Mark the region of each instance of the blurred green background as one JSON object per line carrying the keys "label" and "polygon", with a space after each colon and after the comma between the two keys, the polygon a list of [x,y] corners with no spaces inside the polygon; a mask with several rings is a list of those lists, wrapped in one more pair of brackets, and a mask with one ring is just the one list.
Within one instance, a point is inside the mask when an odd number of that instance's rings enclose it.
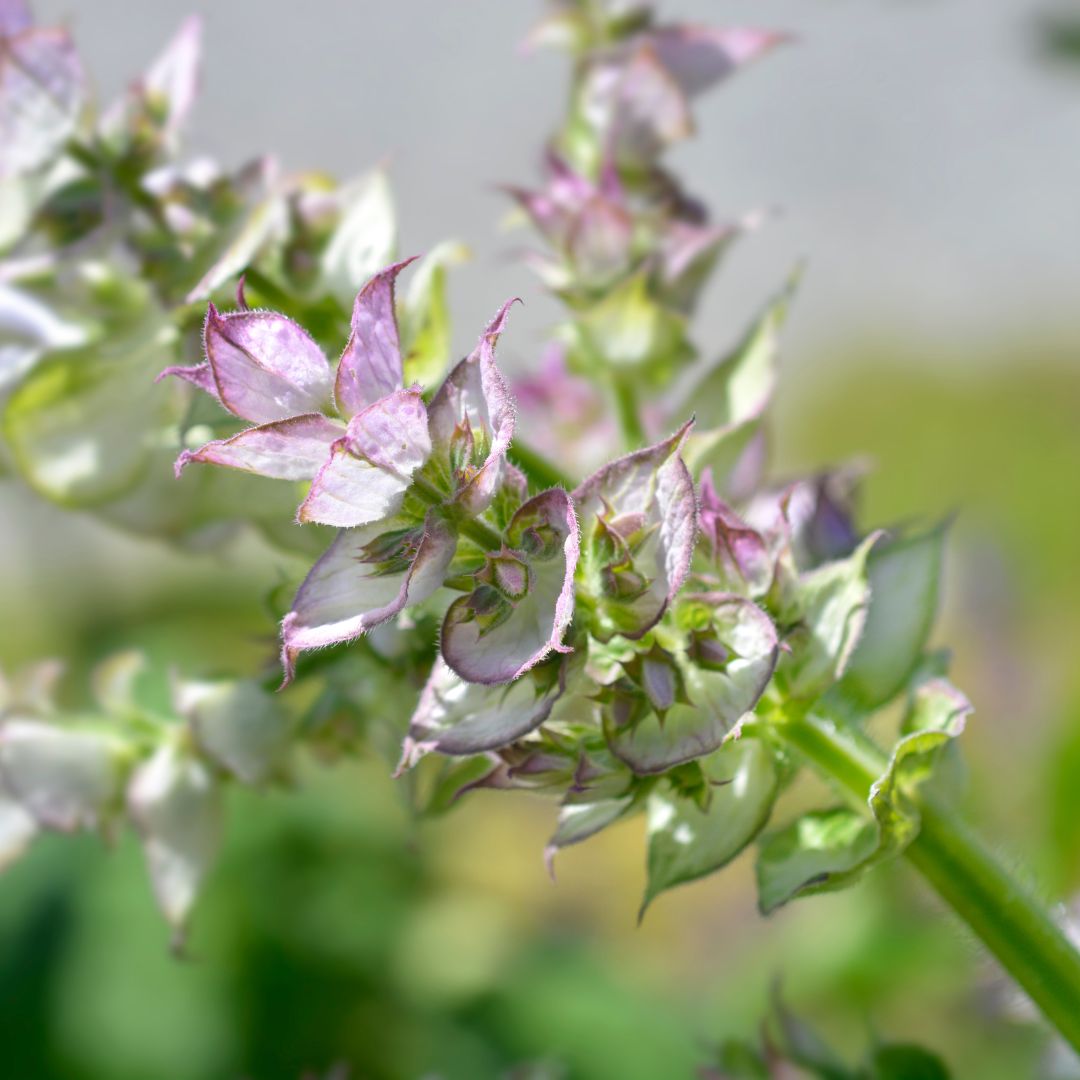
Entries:
{"label": "blurred green background", "polygon": [[[618,1080],[692,1076],[711,1043],[726,1035],[753,1036],[777,977],[792,1005],[856,1058],[871,1033],[921,1042],[941,1052],[958,1077],[1039,1077],[1043,1040],[1035,1028],[1002,1018],[995,969],[904,865],[882,871],[851,892],[797,902],[767,921],[756,914],[749,857],[714,879],[675,891],[634,927],[643,874],[642,822],[630,822],[560,856],[557,885],[548,880],[540,857],[555,808],[533,797],[479,792],[446,819],[417,826],[408,817],[386,761],[373,755],[352,764],[307,764],[296,792],[233,793],[228,842],[198,911],[188,960],[173,960],[131,836],[109,853],[91,839],[46,838],[4,876],[0,890],[0,1026],[5,1076],[125,1080],[227,1077],[278,1078],[347,1061],[357,1078],[492,1077],[520,1062],[557,1059],[572,1077]],[[1080,470],[1080,385],[1073,357],[1048,338],[975,347],[964,357],[864,342],[810,366],[781,392],[775,425],[777,474],[861,455],[874,462],[864,490],[864,522],[894,522],[957,512],[939,640],[955,647],[957,678],[979,710],[964,739],[972,809],[992,843],[1051,899],[1080,889],[1080,681],[1073,651],[1080,635],[1076,478]],[[258,603],[261,560],[243,545],[226,556],[185,557],[133,542],[5,491],[5,512],[22,541],[16,574],[9,562],[0,644],[5,663],[63,654],[81,671],[122,644],[139,643],[160,661],[195,671],[213,656],[219,669],[246,671],[263,656],[269,624]],[[796,800],[825,796],[809,787]]]}
{"label": "blurred green background", "polygon": [[[540,858],[555,808],[530,797],[481,792],[440,822],[414,824],[381,756],[330,766],[308,761],[295,791],[232,792],[227,843],[197,911],[188,959],[174,960],[131,835],[106,852],[95,840],[45,837],[0,879],[0,1074],[21,1080],[278,1080],[347,1063],[355,1080],[496,1078],[522,1062],[552,1061],[580,1080],[690,1078],[718,1039],[755,1034],[777,978],[790,1004],[855,1060],[873,1033],[938,1050],[958,1078],[1009,1080],[1045,1075],[1042,1033],[1004,1015],[996,969],[904,865],[883,869],[851,892],[799,901],[766,921],[757,916],[749,855],[719,876],[667,895],[635,926],[644,873],[643,822],[631,821],[561,855],[553,885]],[[685,153],[693,189],[732,208],[781,197],[794,211],[791,227],[776,226],[704,319],[710,344],[779,279],[796,253],[815,256],[787,347],[790,365],[773,422],[777,476],[859,456],[874,464],[864,490],[864,524],[934,519],[956,510],[938,642],[955,648],[954,675],[978,709],[963,739],[970,811],[993,846],[1052,902],[1080,891],[1080,541],[1080,320],[1066,302],[1078,247],[1062,216],[1077,203],[1060,134],[1078,102],[1068,34],[1054,35],[1053,74],[1036,63],[1035,3],[947,3],[778,4],[769,20],[806,33],[807,44],[703,117],[706,138]],[[209,50],[209,144],[222,153],[278,141],[295,160],[353,170],[397,144],[406,236],[417,249],[498,216],[487,182],[527,176],[542,132],[559,113],[564,72],[551,65],[530,83],[511,47],[539,5],[437,3],[426,40],[395,6],[355,5],[373,62],[400,71],[402,49],[426,51],[446,99],[419,88],[357,123],[347,88],[384,85],[357,73],[355,49],[324,2],[312,45],[294,60],[321,69],[290,82],[272,53],[231,64],[227,35],[250,32],[238,2],[215,11],[225,41]],[[259,599],[275,579],[264,551],[246,542],[217,555],[179,555],[40,504],[5,482],[0,485],[0,665],[65,656],[77,687],[95,661],[132,644],[184,672],[251,673],[275,629]],[[122,84],[176,21],[168,4],[123,5],[124,34],[98,1],[76,3],[76,25],[108,90]],[[537,327],[551,316],[530,278],[494,259],[481,238],[456,319],[461,343],[505,294],[523,292]],[[488,109],[528,116],[491,140]],[[337,118],[313,123],[298,87]],[[264,29],[290,42],[306,14]],[[525,363],[536,354],[526,334],[511,346]],[[826,798],[808,782],[794,801]],[[723,13],[760,17],[747,3]],[[511,96],[490,102],[494,81]],[[712,5],[682,4],[701,18]]]}

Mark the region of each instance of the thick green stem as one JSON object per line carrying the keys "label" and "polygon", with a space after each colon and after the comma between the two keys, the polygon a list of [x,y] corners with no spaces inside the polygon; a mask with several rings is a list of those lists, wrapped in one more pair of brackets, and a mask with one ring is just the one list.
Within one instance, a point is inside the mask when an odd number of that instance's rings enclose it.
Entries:
{"label": "thick green stem", "polygon": [[[990,950],[1072,1048],[1080,1052],[1080,955],[1037,897],[995,858],[973,831],[951,811],[928,798],[920,800],[921,826],[918,836],[906,851],[906,857]],[[877,747],[858,733],[845,731],[817,717],[803,717],[780,723],[776,730],[854,805],[866,809],[870,787],[883,771],[886,760]]]}

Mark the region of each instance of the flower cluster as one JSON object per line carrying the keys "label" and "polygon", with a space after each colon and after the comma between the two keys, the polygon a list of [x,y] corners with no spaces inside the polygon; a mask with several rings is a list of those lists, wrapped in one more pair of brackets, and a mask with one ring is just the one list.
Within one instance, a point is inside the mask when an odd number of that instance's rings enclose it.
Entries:
{"label": "flower cluster", "polygon": [[[841,886],[910,843],[920,827],[916,793],[970,709],[944,678],[944,658],[926,652],[936,601],[943,531],[895,536],[856,528],[850,470],[768,485],[763,421],[777,377],[777,343],[792,289],[788,283],[731,351],[716,362],[698,360],[687,322],[724,247],[753,221],[716,226],[661,165],[662,151],[689,132],[691,99],[782,40],[778,33],[659,25],[646,5],[565,0],[532,39],[570,47],[576,66],[568,122],[549,147],[543,188],[511,191],[547,246],[534,262],[568,312],[545,367],[518,380],[519,396],[561,452],[562,469],[516,438],[516,398],[494,357],[511,305],[498,311],[471,354],[448,370],[443,272],[455,249],[440,247],[413,267],[403,296],[385,185],[377,178],[338,189],[312,177],[278,179],[265,163],[232,176],[175,158],[179,131],[194,96],[199,24],[190,22],[128,95],[89,127],[77,116],[36,157],[26,150],[4,174],[37,183],[35,209],[0,268],[14,287],[0,297],[31,330],[2,419],[14,468],[43,493],[152,533],[180,537],[239,516],[305,559],[280,630],[285,682],[313,680],[320,709],[365,721],[375,742],[402,741],[398,771],[414,770],[421,808],[444,808],[473,787],[523,788],[557,796],[561,808],[549,855],[639,811],[648,817],[648,903],[665,889],[721,868],[763,830],[798,761],[784,733],[801,719],[853,726],[889,702],[906,701],[901,735],[862,815],[843,806],[804,816],[763,841],[757,870],[763,910],[808,891]],[[121,696],[97,707],[112,723],[70,727],[18,702],[0,724],[0,759],[13,851],[37,827],[100,827],[122,805],[143,833],[165,912],[182,924],[203,868],[220,776],[262,783],[277,772],[242,764],[279,753],[294,730],[260,687],[226,701],[213,733],[182,687],[163,726]],[[8,72],[0,83],[0,118],[21,139],[19,94],[34,94]],[[35,37],[16,4],[4,6],[4,50]],[[187,499],[162,492],[158,465],[168,455]],[[390,690],[361,661],[376,655],[397,676]],[[627,451],[612,461],[610,414],[618,415]],[[412,710],[405,732],[378,695]],[[79,320],[64,318],[60,295],[78,297]],[[328,527],[338,534],[310,565]],[[81,87],[77,62],[61,67]],[[225,297],[239,277],[235,309]]]}
{"label": "flower cluster", "polygon": [[[201,22],[187,19],[161,54],[120,98],[96,116],[87,105],[86,79],[67,31],[34,27],[22,2],[13,2],[0,13],[0,191],[5,207],[0,232],[0,419],[4,435],[0,460],[38,493],[65,506],[89,510],[130,531],[190,542],[218,541],[246,505],[245,520],[279,543],[278,522],[289,501],[257,496],[242,475],[194,478],[163,498],[158,477],[192,430],[217,423],[173,387],[152,384],[162,366],[190,364],[200,351],[200,327],[207,300],[223,303],[243,272],[250,293],[334,332],[346,333],[355,288],[395,256],[394,212],[386,178],[377,172],[340,186],[318,173],[284,175],[269,155],[229,172],[209,158],[183,156],[183,131],[197,97],[201,60]],[[443,369],[449,354],[444,269],[463,255],[459,245],[441,245],[425,259],[404,302],[404,347],[412,375],[427,378]]]}

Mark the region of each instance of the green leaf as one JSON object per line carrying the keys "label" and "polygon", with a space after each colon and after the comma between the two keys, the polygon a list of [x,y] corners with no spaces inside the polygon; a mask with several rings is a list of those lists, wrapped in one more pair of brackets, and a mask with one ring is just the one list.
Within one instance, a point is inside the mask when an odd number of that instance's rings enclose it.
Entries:
{"label": "green leaf", "polygon": [[941,1060],[935,1055],[917,1046],[908,1044],[886,1044],[876,1049],[869,1063],[869,1080],[949,1080],[949,1072]]}
{"label": "green leaf", "polygon": [[777,1049],[785,1059],[805,1070],[820,1080],[860,1080],[859,1075],[851,1070],[828,1044],[807,1024],[786,1007],[780,995],[778,986],[773,988],[771,1005],[779,1037]]}
{"label": "green leaf", "polygon": [[931,777],[950,742],[962,732],[971,707],[965,696],[943,678],[934,678],[915,689],[902,728],[905,733],[894,748],[886,769],[871,787],[868,799],[870,818],[846,807],[807,814],[763,842],[757,867],[760,906],[766,914],[796,896],[841,889],[858,880],[868,869],[903,852],[919,833],[920,811],[914,795]]}
{"label": "green leaf", "polygon": [[728,744],[699,763],[714,786],[706,809],[669,788],[654,790],[648,799],[648,880],[641,915],[660,893],[677,885],[699,879],[723,867],[739,854],[765,825],[779,788],[777,767],[770,747],[758,739],[744,738]]}
{"label": "green leaf", "polygon": [[566,329],[571,350],[568,361],[578,370],[602,372],[612,369],[630,369],[642,373],[652,381],[663,382],[674,369],[692,357],[692,349],[686,337],[686,319],[658,303],[650,294],[647,274],[643,271],[628,277],[609,291],[600,302],[585,311]]}
{"label": "green leaf", "polygon": [[371,276],[393,261],[396,244],[396,215],[388,178],[382,170],[376,170],[351,183],[338,194],[344,208],[339,221],[325,248],[321,263],[322,286],[350,310],[356,294]]}
{"label": "green leaf", "polygon": [[781,660],[778,672],[784,678],[790,698],[808,700],[819,697],[846,669],[865,626],[870,596],[867,563],[869,554],[881,535],[876,533],[869,537],[847,558],[825,564],[794,579],[782,601],[784,621],[797,620],[786,640],[792,651]]}
{"label": "green leaf", "polygon": [[874,822],[854,810],[837,808],[830,810],[807,813],[785,828],[768,836],[761,846],[756,867],[760,910],[767,915],[796,896],[828,890],[837,877],[844,877],[863,865],[878,848],[878,830]]}
{"label": "green leaf", "polygon": [[176,739],[164,743],[134,774],[128,792],[129,811],[141,837],[155,897],[166,919],[178,932],[182,933],[204,877],[217,852],[222,828],[222,802],[220,784],[207,764],[178,745]]}
{"label": "green leaf", "polygon": [[292,725],[291,718],[275,696],[266,692],[257,683],[246,681],[194,682],[186,681],[177,685],[174,696],[177,712],[189,721],[197,744],[209,757],[245,784],[261,784],[272,778],[280,769],[288,746]]}
{"label": "green leaf", "polygon": [[469,250],[462,244],[448,241],[437,246],[417,263],[399,311],[401,345],[404,364],[404,380],[406,386],[416,383],[429,387],[434,385],[446,371],[451,357],[451,326],[446,294],[447,269],[469,259]]}
{"label": "green leaf", "polygon": [[176,332],[139,283],[118,283],[115,309],[106,318],[100,340],[88,346],[53,353],[39,362],[7,400],[1,423],[17,469],[28,483],[43,496],[66,506],[82,508],[110,501],[130,490],[143,474],[163,428],[176,421],[179,400],[174,390],[154,382],[155,376],[174,359]]}
{"label": "green leaf", "polygon": [[700,427],[727,427],[760,416],[771,398],[778,376],[779,340],[801,272],[797,269],[768,303],[736,346],[694,382],[683,401],[695,410]]}
{"label": "green leaf", "polygon": [[869,712],[892,699],[906,684],[919,662],[931,631],[938,607],[939,583],[946,529],[944,524],[922,534],[876,546],[871,553],[867,565],[870,590],[870,604],[864,630],[838,689],[839,693],[859,709]]}

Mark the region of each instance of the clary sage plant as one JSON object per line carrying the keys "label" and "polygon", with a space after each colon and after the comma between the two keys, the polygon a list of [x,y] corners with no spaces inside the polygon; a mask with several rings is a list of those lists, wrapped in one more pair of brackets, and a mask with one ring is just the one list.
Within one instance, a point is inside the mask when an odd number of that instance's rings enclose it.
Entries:
{"label": "clary sage plant", "polygon": [[[768,473],[767,411],[777,378],[777,342],[797,275],[790,276],[735,347],[717,359],[694,346],[689,322],[727,248],[759,223],[760,213],[716,222],[662,165],[667,148],[692,133],[694,99],[785,41],[779,33],[664,24],[646,3],[556,2],[529,42],[568,50],[574,72],[566,121],[547,146],[539,184],[506,188],[520,221],[536,235],[530,262],[566,311],[543,360],[511,380],[495,354],[514,312],[499,294],[473,353],[450,365],[444,275],[463,249],[445,243],[420,260],[398,260],[388,185],[379,173],[339,187],[321,175],[282,176],[269,157],[233,173],[181,153],[181,129],[195,97],[200,29],[192,20],[120,101],[97,114],[67,32],[35,26],[20,1],[0,1],[0,294],[3,463],[12,478],[52,501],[142,534],[206,548],[249,526],[275,546],[291,587],[279,596],[281,655],[245,681],[175,676],[168,704],[145,689],[155,676],[135,652],[105,663],[84,716],[53,706],[54,662],[10,676],[0,695],[0,859],[14,858],[40,830],[139,830],[158,902],[180,938],[218,844],[225,788],[285,781],[297,749],[396,744],[401,787],[422,813],[441,812],[478,787],[547,794],[558,807],[547,858],[634,814],[645,817],[648,879],[641,912],[667,889],[715,873],[756,840],[759,905],[765,914],[801,895],[843,888],[883,861],[904,855],[991,950],[1067,1041],[1080,1049],[1080,959],[1054,918],[985,848],[953,809],[945,769],[972,707],[948,678],[948,655],[929,650],[946,528],[864,530],[852,509],[858,475],[849,469],[779,482]],[[802,768],[818,773],[835,793],[835,803],[770,828],[774,806]],[[866,720],[883,710],[900,718],[889,750],[866,735]]]}

